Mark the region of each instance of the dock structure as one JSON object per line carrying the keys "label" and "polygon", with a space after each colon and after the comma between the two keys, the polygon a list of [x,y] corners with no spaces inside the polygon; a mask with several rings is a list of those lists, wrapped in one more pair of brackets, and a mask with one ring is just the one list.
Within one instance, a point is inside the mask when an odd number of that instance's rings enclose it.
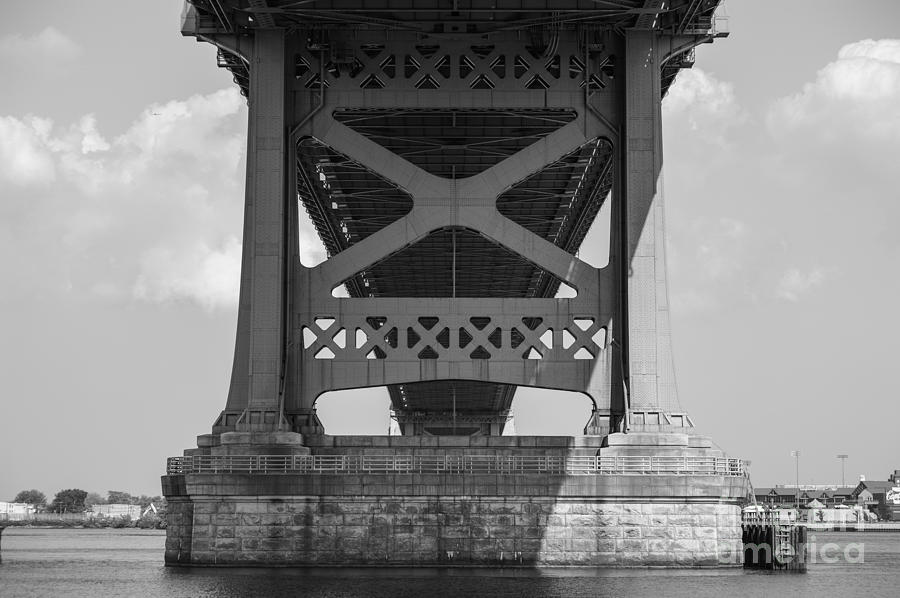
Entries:
{"label": "dock structure", "polygon": [[744,568],[796,572],[802,573],[807,571],[808,563],[807,526],[788,516],[785,510],[746,510],[742,515],[743,533],[742,537],[744,561]]}
{"label": "dock structure", "polygon": [[[742,461],[728,458],[697,430],[678,402],[671,351],[663,205],[656,186],[662,167],[661,101],[680,69],[692,66],[695,47],[721,37],[714,14],[720,0],[497,0],[488,6],[471,0],[309,0],[188,0],[181,32],[218,48],[218,65],[228,69],[249,104],[247,176],[239,314],[231,382],[224,409],[196,446],[169,460],[162,486],[169,505],[166,563],[199,565],[558,566],[714,566],[741,563],[741,505],[749,490]],[[517,386],[579,392],[593,405],[581,436],[503,436]],[[316,414],[316,400],[327,391],[386,386],[402,436],[330,436]],[[577,257],[588,230],[609,202],[609,263],[596,268]],[[329,257],[311,268],[300,263],[299,224],[305,210]]]}
{"label": "dock structure", "polygon": [[2,536],[3,532],[8,525],[8,516],[4,514],[0,514],[0,563],[2,563]]}

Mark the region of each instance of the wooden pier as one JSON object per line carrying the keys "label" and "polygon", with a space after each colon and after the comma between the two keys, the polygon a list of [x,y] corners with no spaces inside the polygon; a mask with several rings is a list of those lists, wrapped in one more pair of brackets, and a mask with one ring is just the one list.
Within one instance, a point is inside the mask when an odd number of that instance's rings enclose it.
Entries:
{"label": "wooden pier", "polygon": [[2,563],[2,534],[7,526],[6,524],[8,520],[8,515],[2,514],[0,517],[0,563]]}
{"label": "wooden pier", "polygon": [[745,511],[742,515],[744,568],[802,572],[807,572],[807,528],[781,511]]}

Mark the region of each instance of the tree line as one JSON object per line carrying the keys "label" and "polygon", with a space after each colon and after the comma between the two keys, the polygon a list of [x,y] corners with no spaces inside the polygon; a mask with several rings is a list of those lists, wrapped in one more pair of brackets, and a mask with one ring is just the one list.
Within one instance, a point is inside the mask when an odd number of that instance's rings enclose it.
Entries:
{"label": "tree line", "polygon": [[138,505],[145,510],[152,502],[158,510],[165,507],[165,500],[160,496],[136,495],[121,491],[113,490],[108,490],[106,498],[95,492],[89,492],[79,489],[66,489],[58,491],[52,501],[48,505],[46,495],[38,490],[33,489],[29,490],[23,490],[16,495],[12,502],[19,503],[25,503],[33,505],[39,510],[57,513],[71,512],[81,512],[89,509],[98,504],[123,504]]}

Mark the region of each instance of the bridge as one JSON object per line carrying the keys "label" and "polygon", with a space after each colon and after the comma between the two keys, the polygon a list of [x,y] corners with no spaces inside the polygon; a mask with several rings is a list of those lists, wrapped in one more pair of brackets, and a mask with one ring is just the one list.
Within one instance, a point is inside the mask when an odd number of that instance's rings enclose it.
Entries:
{"label": "bridge", "polygon": [[[717,565],[740,550],[740,505],[748,489],[742,463],[714,448],[679,405],[671,353],[663,204],[656,190],[662,163],[661,101],[680,69],[692,66],[695,47],[725,35],[716,28],[716,0],[496,0],[488,5],[471,0],[188,0],[181,32],[218,48],[218,65],[229,70],[249,105],[247,176],[240,297],[232,377],[224,409],[196,447],[169,461],[162,487],[170,506],[166,559],[168,564],[405,565]],[[581,392],[593,407],[582,436],[502,436],[518,386]],[[316,414],[316,400],[328,391],[386,386],[402,437],[330,436]],[[607,201],[610,215],[609,262],[598,269],[577,257],[588,231]],[[309,268],[300,262],[299,228],[302,209],[327,250],[328,260]]]}

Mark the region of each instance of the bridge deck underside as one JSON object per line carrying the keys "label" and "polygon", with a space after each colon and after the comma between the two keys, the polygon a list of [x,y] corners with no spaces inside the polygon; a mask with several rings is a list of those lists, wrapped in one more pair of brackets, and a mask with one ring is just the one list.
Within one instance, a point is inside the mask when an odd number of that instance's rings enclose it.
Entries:
{"label": "bridge deck underside", "polygon": [[[368,110],[338,110],[334,118],[430,173],[446,178],[464,178],[481,172],[575,119],[575,114],[568,110]],[[557,294],[561,281],[525,259],[471,230],[444,227],[348,279],[344,286],[351,297],[552,297]],[[408,213],[413,204],[409,196],[375,174],[312,139],[304,139],[298,152],[299,196],[330,256],[343,250]],[[605,140],[594,140],[507,190],[496,201],[502,215],[574,254],[578,250],[612,185],[612,146]],[[425,414],[456,412],[461,419],[502,414],[509,410],[516,387],[509,385],[455,380],[389,386],[393,409],[399,412]]]}

